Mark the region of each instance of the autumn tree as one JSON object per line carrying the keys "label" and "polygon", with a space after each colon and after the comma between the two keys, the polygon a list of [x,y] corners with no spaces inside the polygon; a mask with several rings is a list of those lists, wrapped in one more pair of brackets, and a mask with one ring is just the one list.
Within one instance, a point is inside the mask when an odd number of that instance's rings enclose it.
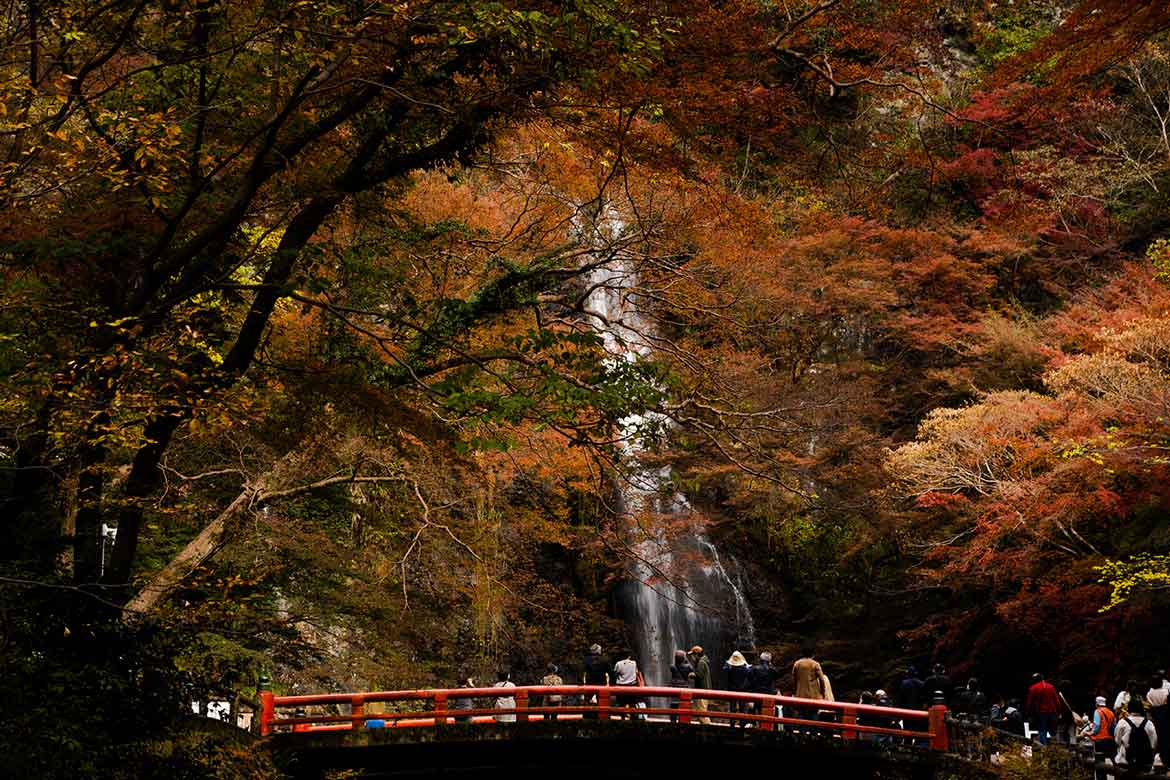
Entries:
{"label": "autumn tree", "polygon": [[[104,521],[120,529],[106,582],[125,583],[131,573],[142,525],[142,500],[160,485],[159,463],[173,436],[205,400],[234,385],[252,364],[278,300],[313,267],[316,237],[355,196],[399,186],[410,173],[464,158],[482,145],[495,128],[556,104],[558,84],[604,72],[643,72],[661,43],[652,17],[625,14],[618,7],[406,5],[355,8],[307,2],[256,8],[201,2],[177,6],[138,2],[91,8],[85,4],[36,5],[9,17],[5,186],[7,284],[15,307],[9,327],[35,324],[15,347],[20,404],[12,418],[14,470],[6,511],[43,528],[62,471],[75,479],[74,574],[80,584],[98,580],[97,536]],[[475,307],[438,313],[437,329],[458,330],[514,305],[548,269],[519,267],[488,284]],[[114,486],[109,466],[115,451],[132,452],[130,472]],[[408,360],[416,374],[435,353],[425,334]],[[50,329],[42,316],[46,305],[61,307]],[[21,553],[44,558],[51,546]]]}

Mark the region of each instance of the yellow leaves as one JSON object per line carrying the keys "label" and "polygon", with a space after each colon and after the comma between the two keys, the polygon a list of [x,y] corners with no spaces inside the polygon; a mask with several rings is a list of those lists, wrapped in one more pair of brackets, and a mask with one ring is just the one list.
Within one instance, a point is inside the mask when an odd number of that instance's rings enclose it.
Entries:
{"label": "yellow leaves", "polygon": [[1099,611],[1106,612],[1125,603],[1133,597],[1141,593],[1163,590],[1170,590],[1170,556],[1141,554],[1124,561],[1109,559],[1103,564],[1093,568],[1099,575],[1099,581],[1112,587],[1109,600]]}

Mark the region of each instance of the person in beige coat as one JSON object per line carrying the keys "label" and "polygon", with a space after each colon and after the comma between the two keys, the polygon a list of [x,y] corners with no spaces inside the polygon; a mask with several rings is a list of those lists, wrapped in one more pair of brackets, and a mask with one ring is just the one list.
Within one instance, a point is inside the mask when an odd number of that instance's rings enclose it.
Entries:
{"label": "person in beige coat", "polygon": [[826,700],[827,679],[820,664],[815,658],[815,647],[810,644],[806,644],[803,650],[804,656],[793,664],[793,675],[796,697],[805,699]]}
{"label": "person in beige coat", "polygon": [[[820,664],[815,657],[815,645],[809,641],[803,648],[803,656],[794,663],[792,672],[795,689],[795,696],[799,698],[820,701],[833,700],[828,680]],[[818,717],[818,710],[814,707],[793,709],[793,717],[811,721]]]}

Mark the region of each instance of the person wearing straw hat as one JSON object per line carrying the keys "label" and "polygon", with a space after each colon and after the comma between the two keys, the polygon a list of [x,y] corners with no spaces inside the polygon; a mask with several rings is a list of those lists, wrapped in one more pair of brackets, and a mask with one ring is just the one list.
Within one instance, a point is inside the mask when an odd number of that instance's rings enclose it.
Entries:
{"label": "person wearing straw hat", "polygon": [[[751,668],[742,653],[736,649],[723,665],[722,670],[726,676],[726,689],[735,692],[747,692],[749,687],[748,683]],[[729,712],[734,713],[746,712],[745,702],[731,700],[729,704]],[[745,722],[737,718],[733,718],[730,723],[734,727],[742,727]]]}

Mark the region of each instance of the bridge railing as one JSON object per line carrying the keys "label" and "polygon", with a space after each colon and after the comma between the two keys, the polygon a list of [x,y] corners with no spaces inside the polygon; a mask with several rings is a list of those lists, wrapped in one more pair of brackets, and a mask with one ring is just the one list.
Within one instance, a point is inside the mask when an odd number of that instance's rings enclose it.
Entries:
{"label": "bridge railing", "polygon": [[[545,719],[615,719],[670,718],[682,723],[722,721],[732,726],[750,725],[761,730],[835,735],[845,740],[885,740],[925,746],[944,752],[949,747],[945,705],[936,705],[927,711],[805,699],[784,696],[715,690],[660,687],[584,686],[518,686],[514,688],[475,688],[414,690],[292,696],[276,696],[269,692],[261,693],[261,733],[384,728],[441,728],[455,723],[494,724],[504,719],[521,723]],[[459,707],[456,700],[497,699],[514,698],[515,707]],[[670,707],[650,706],[653,699],[669,699]],[[715,702],[726,704],[726,711],[708,709]],[[561,703],[548,703],[548,696],[561,696]],[[309,708],[336,710],[309,713]],[[337,712],[348,706],[348,715]],[[380,705],[376,713],[370,705]]]}

